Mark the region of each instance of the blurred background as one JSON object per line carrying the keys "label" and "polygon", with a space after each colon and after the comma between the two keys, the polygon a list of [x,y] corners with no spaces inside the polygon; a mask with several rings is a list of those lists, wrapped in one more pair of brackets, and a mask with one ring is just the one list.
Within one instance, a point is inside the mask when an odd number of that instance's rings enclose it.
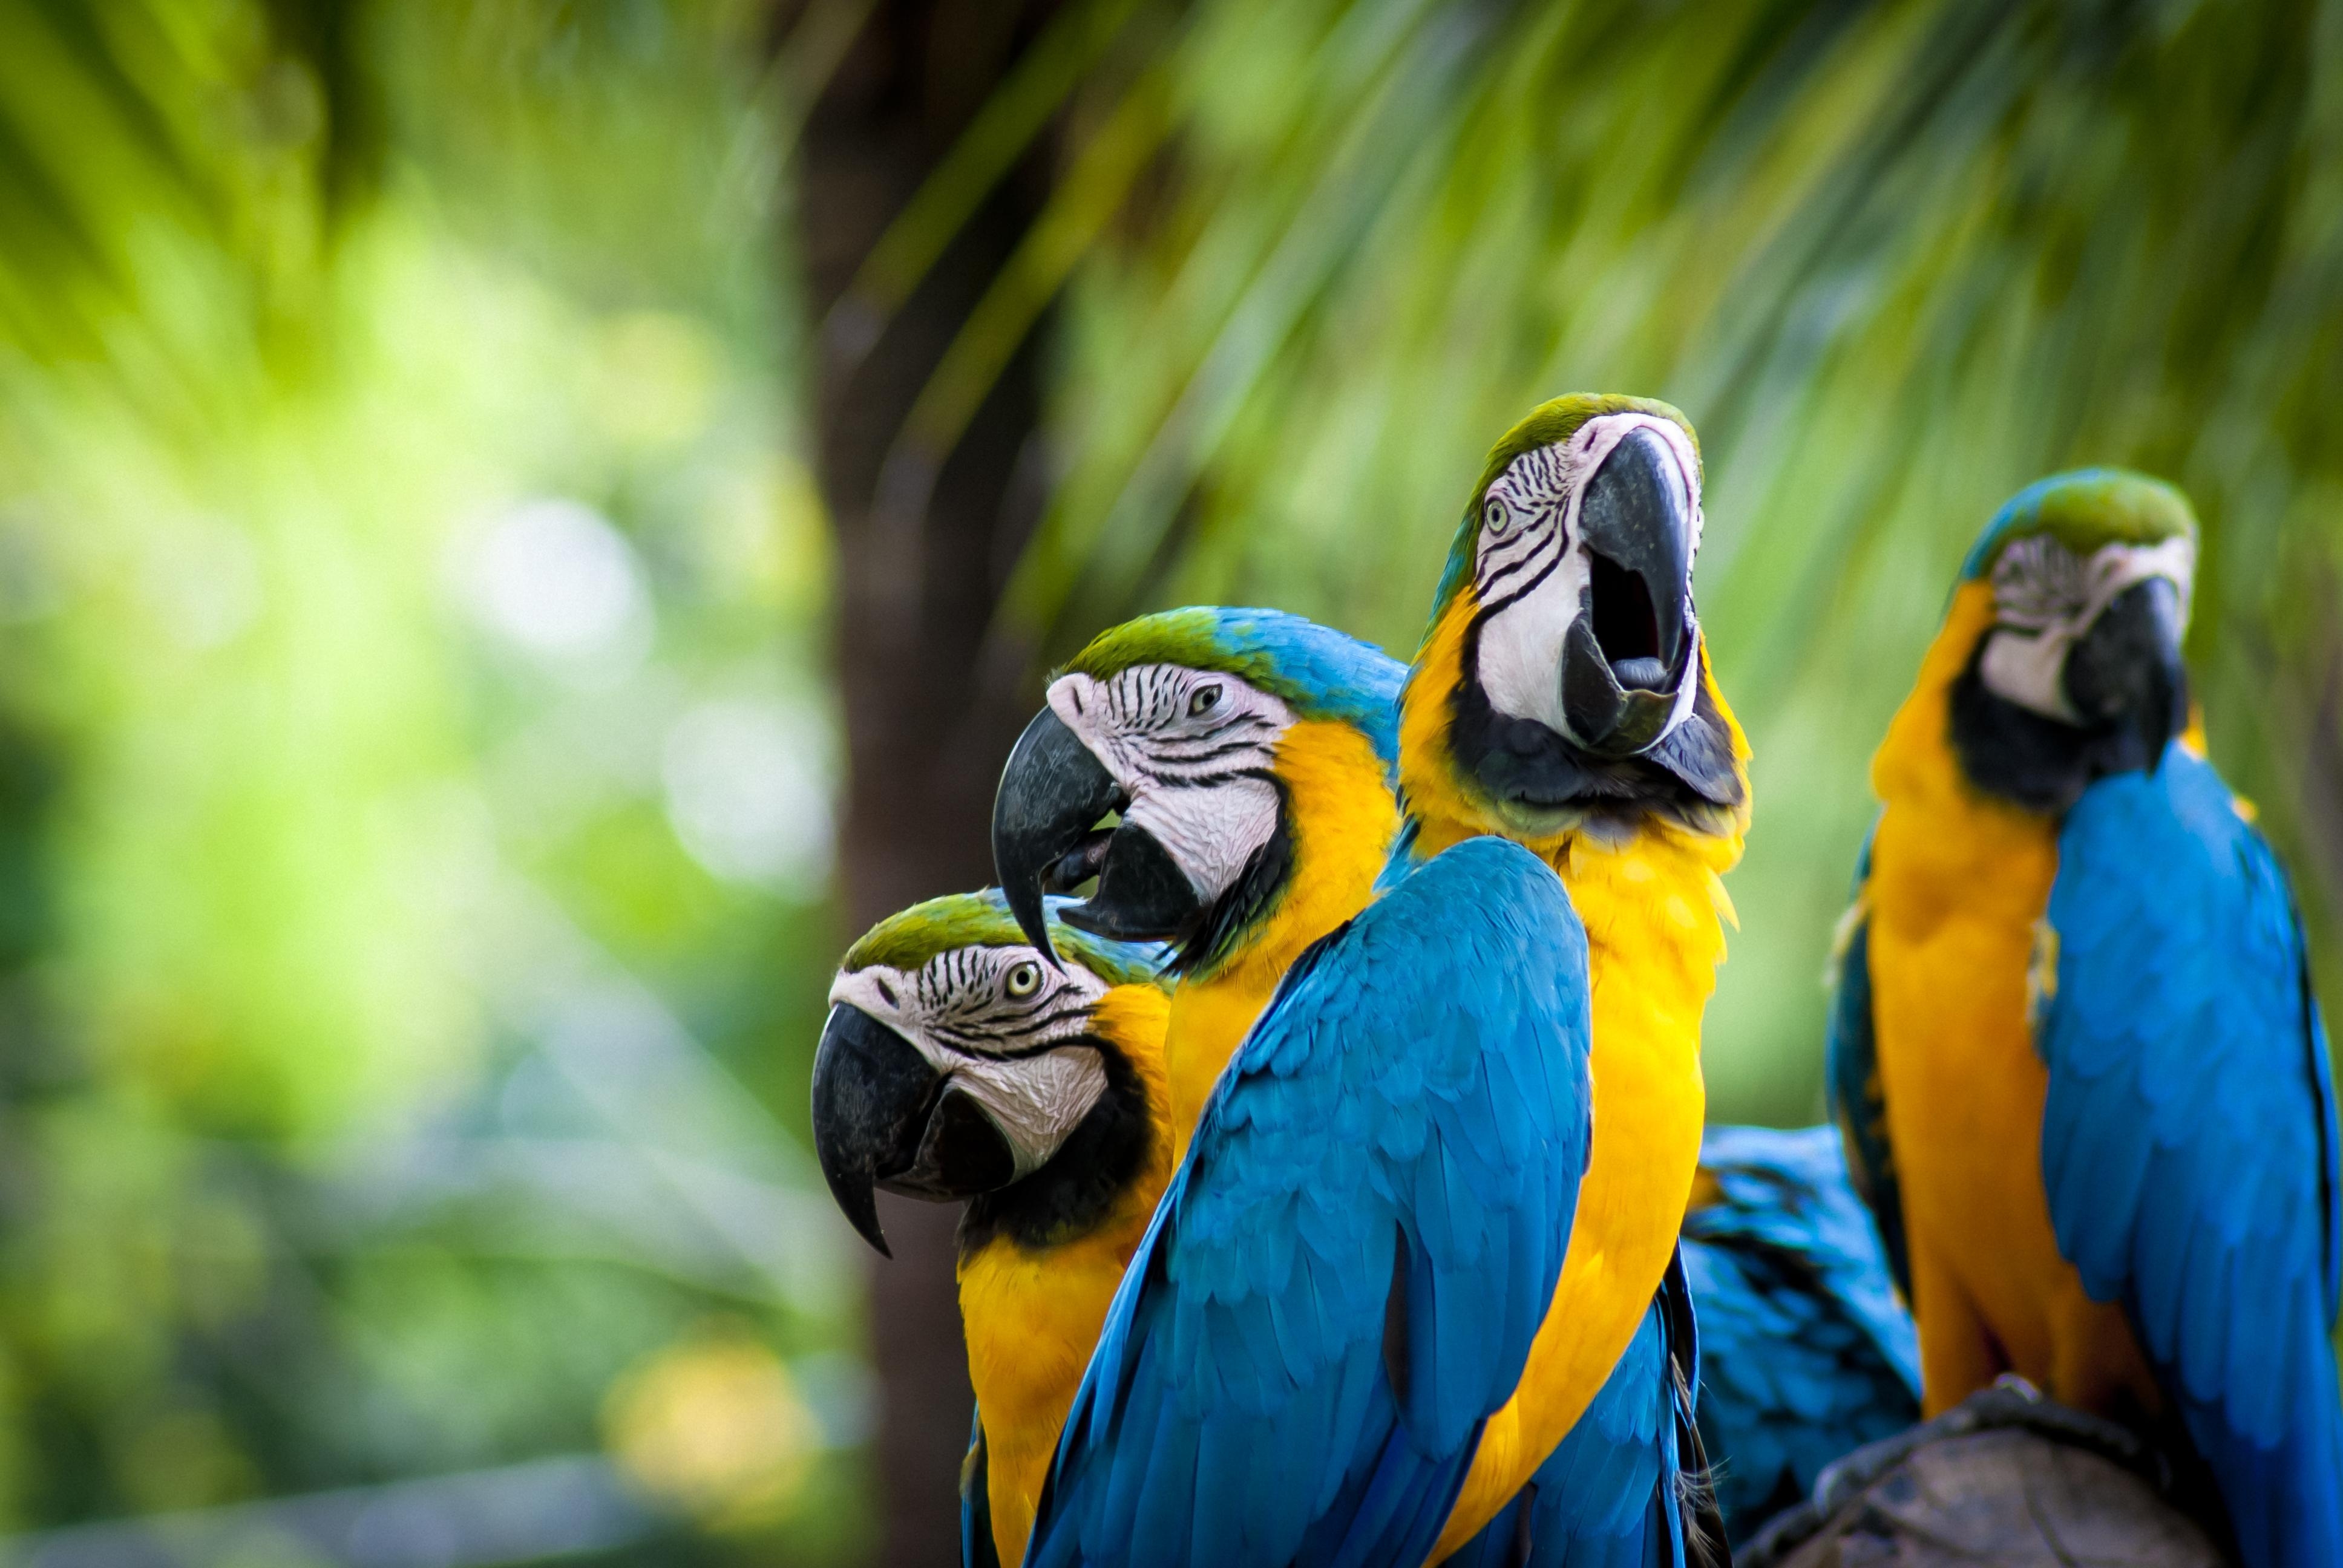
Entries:
{"label": "blurred background", "polygon": [[831,1210],[807,1150],[805,1088],[830,967],[848,937],[906,901],[984,882],[990,783],[1051,664],[1110,621],[1179,601],[1274,602],[1410,652],[1456,514],[1491,439],[1537,398],[1575,387],[1662,395],[1699,424],[1710,473],[1699,589],[1717,672],[1755,744],[1756,828],[1731,889],[1743,920],[1708,1026],[1714,1114],[1790,1124],[1819,1114],[1820,973],[1871,803],[1865,770],[1976,528],[2023,481],[2086,460],[2141,465],[2188,487],[2207,527],[2190,650],[2215,752],[2293,865],[2331,1000],[2343,979],[2343,4],[2336,0],[0,0],[0,1561],[48,1567],[946,1563],[967,1414],[944,1211],[890,1207],[897,1262],[869,1257]]}

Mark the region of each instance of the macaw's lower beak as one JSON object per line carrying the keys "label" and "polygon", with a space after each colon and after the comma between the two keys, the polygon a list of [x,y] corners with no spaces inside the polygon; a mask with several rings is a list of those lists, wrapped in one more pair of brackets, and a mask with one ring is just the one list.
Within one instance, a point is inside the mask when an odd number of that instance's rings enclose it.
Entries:
{"label": "macaw's lower beak", "polygon": [[1052,710],[1045,708],[1031,722],[1011,752],[996,797],[993,827],[994,862],[1005,900],[1027,938],[1039,951],[1056,959],[1047,929],[1045,894],[1067,892],[1096,876],[1099,887],[1091,900],[1058,910],[1059,918],[1076,929],[1119,940],[1173,940],[1192,933],[1203,913],[1202,900],[1176,860],[1144,827],[1126,821],[1110,829],[1099,827],[1101,819],[1130,805],[1129,798],[1104,767]]}
{"label": "macaw's lower beak", "polygon": [[1691,523],[1675,457],[1656,436],[1636,429],[1617,443],[1587,486],[1580,511],[1581,536],[1591,563],[1586,608],[1565,634],[1560,675],[1564,714],[1574,741],[1596,756],[1626,757],[1645,750],[1664,735],[1688,668],[1693,639],[1688,621]]}
{"label": "macaw's lower beak", "polygon": [[956,1201],[1008,1185],[1016,1176],[1016,1157],[1007,1140],[978,1104],[938,1072],[909,1040],[855,1007],[834,1006],[817,1050],[811,1094],[811,1120],[818,1161],[836,1201],[852,1224],[882,1255],[891,1256],[878,1221],[873,1188],[935,1201]]}
{"label": "macaw's lower beak", "polygon": [[2060,677],[2068,703],[2087,723],[2130,729],[2143,747],[2145,765],[2152,771],[2186,718],[2187,678],[2181,650],[2182,629],[2178,589],[2169,579],[2157,576],[2130,585],[2112,599],[2066,652]]}
{"label": "macaw's lower beak", "polygon": [[1117,940],[1182,940],[1194,933],[1204,913],[1204,905],[1188,878],[1160,842],[1142,827],[1125,822],[1109,835],[1098,871],[1098,886],[1091,900],[1061,908],[1058,917],[1076,929]]}

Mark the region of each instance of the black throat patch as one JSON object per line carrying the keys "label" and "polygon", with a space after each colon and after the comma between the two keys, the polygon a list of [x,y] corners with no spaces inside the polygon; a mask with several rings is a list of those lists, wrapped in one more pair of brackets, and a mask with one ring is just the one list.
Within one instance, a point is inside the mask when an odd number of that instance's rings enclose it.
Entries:
{"label": "black throat patch", "polygon": [[1492,706],[1476,676],[1481,622],[1478,618],[1466,633],[1462,655],[1463,678],[1451,699],[1450,748],[1458,765],[1491,799],[1517,809],[1630,830],[1649,816],[1702,833],[1716,831],[1719,815],[1739,809],[1746,792],[1735,769],[1730,732],[1704,680],[1696,689],[1693,709],[1684,722],[1642,754],[1618,759],[1599,758],[1582,750],[1544,723],[1501,715]]}
{"label": "black throat patch", "polygon": [[[1980,790],[2041,814],[2061,817],[2093,782],[2117,773],[2147,769],[2158,759],[2151,754],[2152,742],[2137,719],[2094,726],[2075,725],[2046,717],[1999,697],[1986,685],[1981,668],[1986,638],[1981,638],[1950,691],[1948,722],[1950,741],[1963,775]],[[2186,713],[2186,689],[2175,698],[2179,711]]]}

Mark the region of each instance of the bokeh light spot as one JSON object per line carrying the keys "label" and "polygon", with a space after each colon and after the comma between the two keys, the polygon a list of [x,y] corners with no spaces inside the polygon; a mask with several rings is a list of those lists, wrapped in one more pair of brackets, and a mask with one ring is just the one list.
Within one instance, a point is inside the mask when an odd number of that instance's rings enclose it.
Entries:
{"label": "bokeh light spot", "polygon": [[479,540],[469,565],[468,586],[475,612],[485,626],[531,654],[554,661],[601,660],[649,639],[649,603],[634,551],[618,530],[595,510],[573,499],[545,498],[520,502],[495,522]]}
{"label": "bokeh light spot", "polygon": [[740,1327],[719,1327],[702,1331],[656,1353],[614,1385],[605,1411],[608,1449],[628,1475],[653,1497],[717,1528],[749,1528],[783,1514],[802,1486],[809,1462],[821,1447],[821,1428],[787,1367],[769,1347]]}
{"label": "bokeh light spot", "polygon": [[832,843],[829,729],[810,705],[726,698],[701,703],[686,712],[669,730],[661,766],[670,823],[686,849],[707,869],[727,879],[767,886],[810,886],[828,874]]}

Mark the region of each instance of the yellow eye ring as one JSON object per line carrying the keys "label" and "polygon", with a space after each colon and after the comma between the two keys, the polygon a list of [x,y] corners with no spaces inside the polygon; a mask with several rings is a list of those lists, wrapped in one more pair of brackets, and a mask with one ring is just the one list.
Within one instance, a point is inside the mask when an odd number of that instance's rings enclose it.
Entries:
{"label": "yellow eye ring", "polygon": [[1031,997],[1040,990],[1041,978],[1039,963],[1030,960],[1024,960],[1012,965],[1003,978],[1003,992],[1011,1000],[1023,1000]]}
{"label": "yellow eye ring", "polygon": [[1217,707],[1222,696],[1222,689],[1218,682],[1202,685],[1195,689],[1190,699],[1187,710],[1190,717],[1201,717]]}
{"label": "yellow eye ring", "polygon": [[1485,499],[1483,508],[1483,527],[1493,536],[1502,537],[1511,528],[1513,519],[1512,509],[1501,497],[1490,496]]}

